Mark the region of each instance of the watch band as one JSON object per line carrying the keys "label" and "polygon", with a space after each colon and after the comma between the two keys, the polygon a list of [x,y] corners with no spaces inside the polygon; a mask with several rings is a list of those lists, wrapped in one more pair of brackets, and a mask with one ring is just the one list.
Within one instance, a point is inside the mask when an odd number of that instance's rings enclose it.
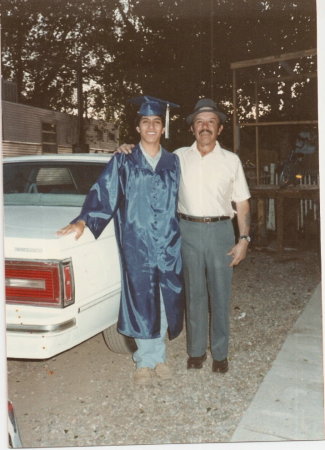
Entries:
{"label": "watch band", "polygon": [[248,243],[252,241],[251,240],[250,236],[246,235],[243,235],[239,236],[239,239],[243,239],[247,240]]}

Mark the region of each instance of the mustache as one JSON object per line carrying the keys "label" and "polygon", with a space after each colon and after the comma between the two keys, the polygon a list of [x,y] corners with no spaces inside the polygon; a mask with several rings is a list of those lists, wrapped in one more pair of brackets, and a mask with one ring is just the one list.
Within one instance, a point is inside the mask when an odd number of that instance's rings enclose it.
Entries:
{"label": "mustache", "polygon": [[208,129],[203,129],[199,132],[199,136],[200,135],[204,132],[210,133],[212,136],[212,132]]}

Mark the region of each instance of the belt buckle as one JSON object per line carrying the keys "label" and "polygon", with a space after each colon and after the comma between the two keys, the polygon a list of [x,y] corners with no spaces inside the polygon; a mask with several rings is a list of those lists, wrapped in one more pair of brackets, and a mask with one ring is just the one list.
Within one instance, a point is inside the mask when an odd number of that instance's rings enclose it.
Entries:
{"label": "belt buckle", "polygon": [[205,223],[210,223],[211,222],[211,218],[209,217],[204,217],[203,220]]}

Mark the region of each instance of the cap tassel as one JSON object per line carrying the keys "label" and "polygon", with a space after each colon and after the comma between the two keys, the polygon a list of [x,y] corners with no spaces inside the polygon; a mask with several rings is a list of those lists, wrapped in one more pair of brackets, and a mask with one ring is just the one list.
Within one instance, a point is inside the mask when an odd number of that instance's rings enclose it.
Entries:
{"label": "cap tassel", "polygon": [[166,112],[165,123],[165,138],[168,139],[169,137],[169,125],[170,111],[169,104],[167,104]]}

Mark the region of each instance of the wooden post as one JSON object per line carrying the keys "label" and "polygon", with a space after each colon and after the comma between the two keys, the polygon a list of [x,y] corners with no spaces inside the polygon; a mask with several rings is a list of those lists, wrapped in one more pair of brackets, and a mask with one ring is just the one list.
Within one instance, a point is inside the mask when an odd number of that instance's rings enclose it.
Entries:
{"label": "wooden post", "polygon": [[[262,244],[264,243],[266,236],[266,219],[265,204],[266,200],[264,198],[258,200],[257,205],[258,227],[259,242]],[[255,128],[255,154],[256,176],[256,184],[259,185],[260,183],[260,173],[259,150],[259,127],[257,126]],[[259,116],[258,93],[258,83],[259,82],[255,81],[255,106],[256,110],[255,124],[257,125],[259,120]]]}
{"label": "wooden post", "polygon": [[276,242],[278,252],[282,252],[283,250],[284,234],[284,211],[283,209],[284,199],[282,196],[278,196],[276,200],[276,220],[277,240],[277,244]]}
{"label": "wooden post", "polygon": [[239,151],[239,138],[238,127],[237,106],[237,98],[236,77],[236,72],[237,71],[233,70],[233,151],[236,153],[240,152]]}
{"label": "wooden post", "polygon": [[261,197],[257,198],[257,241],[258,245],[264,245],[265,240],[266,236],[266,225],[265,204],[265,198],[259,198]]}
{"label": "wooden post", "polygon": [[83,80],[82,65],[81,56],[78,60],[77,75],[77,88],[78,110],[78,143],[80,147],[84,144],[83,120],[84,109],[83,94]]}
{"label": "wooden post", "polygon": [[[259,185],[260,183],[260,169],[259,148],[259,128],[257,125],[255,128],[255,132],[256,152],[256,184]],[[255,98],[256,118],[255,123],[258,124],[259,120],[259,115],[258,94],[258,83],[256,80],[255,85]]]}
{"label": "wooden post", "polygon": [[78,59],[77,68],[77,94],[78,112],[77,139],[77,143],[73,145],[73,152],[78,153],[89,153],[89,145],[85,143],[84,120],[84,111],[83,88],[83,79],[82,62],[81,55]]}

